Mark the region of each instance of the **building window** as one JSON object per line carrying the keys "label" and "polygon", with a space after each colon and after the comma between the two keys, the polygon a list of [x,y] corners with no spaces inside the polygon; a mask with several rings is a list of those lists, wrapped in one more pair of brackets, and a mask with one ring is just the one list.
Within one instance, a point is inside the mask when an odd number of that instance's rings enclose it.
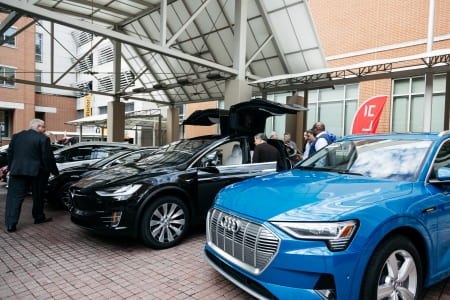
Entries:
{"label": "building window", "polygon": [[[406,78],[393,80],[393,94],[392,99],[393,103],[392,116],[392,131],[397,133],[424,132],[424,119],[423,114],[425,102],[425,76],[419,77]],[[444,111],[445,97],[446,75],[433,75],[433,92],[432,96],[431,127],[431,132],[438,132],[443,130],[444,126]]]}
{"label": "building window", "polygon": [[77,113],[78,119],[84,118],[84,109],[77,109]]}
{"label": "building window", "polygon": [[107,106],[99,106],[98,109],[98,113],[101,114],[107,114]]}
{"label": "building window", "polygon": [[307,124],[308,128],[312,128],[312,126],[315,122],[319,121],[324,123],[327,131],[331,132],[339,136],[344,136],[351,133],[351,128],[354,116],[358,108],[359,84],[351,84],[349,85],[337,85],[334,89],[332,88],[313,90],[309,91],[308,98]]}
{"label": "building window", "polygon": [[11,110],[0,110],[0,135],[2,138],[5,137],[9,137],[10,135],[10,123],[12,112]]}
{"label": "building window", "polygon": [[130,103],[125,103],[125,112],[130,112],[134,111],[134,104],[136,103],[132,102],[128,102]]}
{"label": "building window", "polygon": [[4,32],[3,36],[1,36],[0,35],[1,41],[8,40],[3,44],[2,44],[3,46],[14,47],[15,49],[16,45],[16,37],[14,37],[10,39],[7,38],[11,36],[12,36],[16,33],[16,29],[11,27]]}
{"label": "building window", "polygon": [[45,121],[45,112],[35,112],[35,118],[40,119],[44,121]]}
{"label": "building window", "polygon": [[[15,72],[16,72],[15,68],[12,68],[4,66],[0,66],[0,76],[12,79],[15,79]],[[4,80],[0,79],[0,87],[4,87],[13,88],[15,87],[15,83],[14,81]]]}
{"label": "building window", "polygon": [[[40,70],[36,70],[35,73],[35,81],[38,82],[42,82],[42,71]],[[41,93],[42,91],[42,87],[38,85],[36,85],[35,88],[35,92],[37,93]]]}
{"label": "building window", "polygon": [[[270,135],[273,131],[277,132],[280,139],[282,139],[284,134],[286,130],[286,115],[283,115],[279,116],[271,117],[267,118],[266,123],[265,130],[266,128],[266,135],[270,136]],[[292,95],[291,91],[287,93],[281,93],[271,94],[267,96],[267,100],[285,104],[286,102],[286,97],[291,96],[293,96]]]}
{"label": "building window", "polygon": [[43,37],[42,33],[36,33],[35,44],[35,56],[36,62],[41,63],[42,63],[42,55],[43,41]]}

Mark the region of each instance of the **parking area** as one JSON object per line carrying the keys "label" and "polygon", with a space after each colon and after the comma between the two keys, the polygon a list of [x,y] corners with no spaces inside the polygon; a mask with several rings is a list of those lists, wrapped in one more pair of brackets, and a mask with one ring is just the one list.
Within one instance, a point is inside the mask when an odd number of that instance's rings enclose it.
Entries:
{"label": "parking area", "polygon": [[[6,194],[5,186],[0,186],[0,299],[140,299],[254,299],[221,276],[205,262],[202,251],[205,240],[203,227],[194,230],[182,244],[174,248],[156,251],[145,247],[137,241],[130,239],[98,236],[77,227],[71,223],[67,212],[50,208],[46,208],[47,215],[53,217],[54,221],[49,223],[34,225],[31,215],[31,199],[26,199],[22,208],[22,213],[17,232],[7,233],[4,223],[4,209]],[[424,299],[433,300],[450,300],[450,278],[427,290]]]}

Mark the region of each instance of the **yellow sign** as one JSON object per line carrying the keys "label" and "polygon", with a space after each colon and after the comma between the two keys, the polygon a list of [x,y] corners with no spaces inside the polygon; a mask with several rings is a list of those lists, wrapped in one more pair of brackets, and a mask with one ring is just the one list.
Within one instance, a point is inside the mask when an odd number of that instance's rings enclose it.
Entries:
{"label": "yellow sign", "polygon": [[84,103],[84,117],[88,117],[92,115],[92,94],[88,94],[83,97]]}

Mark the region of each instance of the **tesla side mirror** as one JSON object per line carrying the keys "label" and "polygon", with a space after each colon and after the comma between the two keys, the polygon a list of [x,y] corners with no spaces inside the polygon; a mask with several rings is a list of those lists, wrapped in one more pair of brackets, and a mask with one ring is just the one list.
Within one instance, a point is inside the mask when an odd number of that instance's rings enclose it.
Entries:
{"label": "tesla side mirror", "polygon": [[441,167],[437,169],[436,174],[436,179],[434,179],[430,180],[430,183],[450,183],[450,167]]}
{"label": "tesla side mirror", "polygon": [[201,171],[209,173],[213,173],[217,174],[220,173],[217,167],[213,166],[206,166],[208,167],[204,167],[200,168]]}

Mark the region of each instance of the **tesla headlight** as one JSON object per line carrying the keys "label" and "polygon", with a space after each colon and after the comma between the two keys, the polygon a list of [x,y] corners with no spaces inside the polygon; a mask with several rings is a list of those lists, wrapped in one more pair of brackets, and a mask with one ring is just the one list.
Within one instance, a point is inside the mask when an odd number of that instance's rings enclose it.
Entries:
{"label": "tesla headlight", "polygon": [[102,190],[96,191],[97,195],[104,197],[112,197],[119,201],[121,201],[128,200],[134,193],[140,189],[142,185],[140,184],[131,184],[129,185],[116,187],[104,190]]}
{"label": "tesla headlight", "polygon": [[273,222],[271,223],[295,238],[307,240],[321,240],[326,242],[328,247],[332,251],[341,251],[346,249],[350,243],[357,230],[358,224],[357,220],[347,220],[349,221],[329,222]]}

